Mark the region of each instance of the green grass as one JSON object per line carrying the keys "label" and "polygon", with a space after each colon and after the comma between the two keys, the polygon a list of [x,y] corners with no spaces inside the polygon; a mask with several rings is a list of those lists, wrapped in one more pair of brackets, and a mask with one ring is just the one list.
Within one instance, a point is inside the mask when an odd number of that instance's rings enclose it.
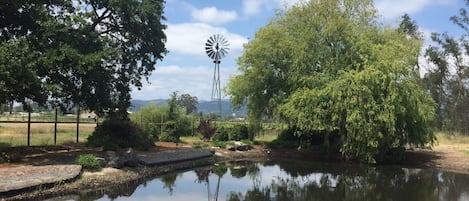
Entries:
{"label": "green grass", "polygon": [[180,139],[181,143],[184,144],[194,143],[199,142],[203,142],[202,137],[201,135],[197,135],[193,136],[181,136]]}
{"label": "green grass", "polygon": [[95,156],[91,154],[82,154],[84,155],[80,155],[77,160],[77,164],[84,166],[82,167],[89,170],[96,170],[101,168],[99,162]]}
{"label": "green grass", "polygon": [[278,138],[277,134],[273,133],[271,133],[267,134],[259,135],[255,137],[255,141],[263,143],[267,143],[272,141]]}

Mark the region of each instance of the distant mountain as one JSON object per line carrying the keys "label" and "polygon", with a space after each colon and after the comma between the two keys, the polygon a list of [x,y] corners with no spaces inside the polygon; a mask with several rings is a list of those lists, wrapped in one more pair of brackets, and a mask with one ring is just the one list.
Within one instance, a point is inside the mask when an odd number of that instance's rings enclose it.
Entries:
{"label": "distant mountain", "polygon": [[[132,100],[131,103],[132,107],[131,111],[134,112],[138,112],[143,107],[149,105],[155,105],[159,106],[167,104],[167,100],[165,99],[156,99],[152,100]],[[238,117],[243,117],[247,116],[247,108],[248,107],[244,106],[238,111],[234,111],[231,105],[230,100],[222,100],[221,103],[223,116],[231,116],[234,114]],[[209,101],[201,100],[197,106],[197,112],[201,112],[204,114],[215,113],[219,113],[218,103],[215,101]]]}

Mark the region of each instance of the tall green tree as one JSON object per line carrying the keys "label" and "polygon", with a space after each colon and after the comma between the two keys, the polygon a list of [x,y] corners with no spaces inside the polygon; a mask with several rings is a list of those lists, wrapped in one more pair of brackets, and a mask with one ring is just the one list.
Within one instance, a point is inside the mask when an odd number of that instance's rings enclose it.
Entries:
{"label": "tall green tree", "polygon": [[178,96],[177,101],[178,104],[186,109],[186,114],[189,114],[197,112],[197,109],[198,99],[196,96],[192,96],[189,94],[180,94],[182,95]]}
{"label": "tall green tree", "polygon": [[372,1],[320,0],[301,3],[278,15],[256,33],[255,38],[246,45],[244,53],[238,60],[239,70],[243,73],[230,80],[227,90],[232,97],[232,101],[237,107],[247,102],[250,120],[258,120],[265,116],[278,116],[297,128],[297,135],[311,136],[314,131],[321,131],[326,134],[336,132],[340,134],[339,151],[347,156],[369,162],[381,160],[393,150],[400,149],[406,144],[422,145],[435,139],[429,125],[433,117],[433,100],[417,83],[418,77],[414,69],[417,62],[422,41],[416,37],[408,37],[409,32],[382,26],[378,21]]}
{"label": "tall green tree", "polygon": [[[163,31],[166,26],[161,22],[165,19],[163,15],[164,0],[114,0],[110,1],[90,0],[72,0],[35,1],[27,0],[19,1],[7,0],[0,7],[0,20],[2,24],[0,38],[4,42],[10,40],[15,41],[22,37],[26,39],[31,51],[37,53],[31,60],[30,68],[37,79],[41,81],[42,91],[47,92],[46,96],[56,101],[64,107],[77,106],[94,111],[101,114],[105,111],[110,111],[110,116],[117,119],[128,120],[127,110],[130,105],[130,92],[133,85],[137,88],[142,87],[142,81],[150,76],[155,67],[156,62],[162,59],[166,52],[165,45],[166,36]],[[10,54],[3,54],[6,61],[11,58]],[[24,96],[30,96],[26,90]]]}
{"label": "tall green tree", "polygon": [[451,17],[451,21],[466,32],[460,38],[456,38],[446,33],[432,33],[432,39],[435,43],[426,49],[426,54],[427,60],[433,65],[425,75],[424,82],[427,89],[431,92],[434,99],[437,104],[436,108],[437,114],[435,125],[439,130],[453,131],[468,134],[469,132],[469,84],[469,65],[466,58],[469,54],[468,38],[469,34],[469,17],[465,8],[461,8],[459,15]]}

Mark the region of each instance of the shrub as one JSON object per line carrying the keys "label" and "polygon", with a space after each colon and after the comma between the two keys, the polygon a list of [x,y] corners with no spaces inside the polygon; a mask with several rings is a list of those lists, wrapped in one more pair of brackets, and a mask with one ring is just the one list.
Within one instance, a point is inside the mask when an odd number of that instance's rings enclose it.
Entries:
{"label": "shrub", "polygon": [[278,139],[276,139],[268,143],[267,144],[268,147],[274,149],[293,149],[298,147],[299,145],[299,141],[289,141]]}
{"label": "shrub", "polygon": [[153,146],[154,146],[154,139],[149,135],[142,130],[138,125],[134,123],[129,121],[119,120],[105,120],[102,124],[98,126],[95,130],[88,138],[87,145],[94,147],[102,147],[106,150],[114,150],[120,148],[126,148],[130,147],[141,150],[145,150]]}
{"label": "shrub", "polygon": [[77,160],[77,164],[81,165],[84,169],[94,170],[99,169],[101,168],[99,162],[94,155],[90,154],[82,154],[84,155],[80,155]]}
{"label": "shrub", "polygon": [[255,135],[261,131],[262,129],[262,125],[259,123],[250,123],[248,126],[248,139],[252,141],[254,141],[255,137]]}
{"label": "shrub", "polygon": [[247,126],[243,125],[234,125],[234,126],[231,130],[230,128],[230,133],[229,135],[231,140],[239,141],[241,140],[248,139],[249,135]]}
{"label": "shrub", "polygon": [[179,143],[180,141],[180,135],[177,123],[174,121],[168,121],[165,126],[165,132],[160,135],[159,138],[160,141],[169,142]]}
{"label": "shrub", "polygon": [[274,140],[268,143],[267,142],[267,146],[270,148],[277,149],[289,149],[296,148],[299,146],[300,140],[294,133],[295,133],[295,129],[291,128],[290,129],[284,130],[281,132],[277,139]]}
{"label": "shrub", "polygon": [[221,128],[218,128],[212,138],[213,141],[227,141],[229,140],[229,136],[228,133],[224,127],[219,127]]}
{"label": "shrub", "polygon": [[210,140],[212,136],[213,136],[216,131],[216,129],[210,124],[210,120],[199,119],[199,124],[197,128],[197,131],[203,135],[204,140]]}

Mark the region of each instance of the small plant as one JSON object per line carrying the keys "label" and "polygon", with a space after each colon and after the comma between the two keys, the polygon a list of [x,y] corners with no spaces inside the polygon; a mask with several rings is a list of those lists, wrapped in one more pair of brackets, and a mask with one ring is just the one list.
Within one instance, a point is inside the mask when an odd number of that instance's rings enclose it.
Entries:
{"label": "small plant", "polygon": [[195,149],[197,149],[209,147],[209,144],[208,144],[201,142],[195,142],[192,147]]}
{"label": "small plant", "polygon": [[224,141],[214,141],[213,143],[212,141],[212,146],[216,147],[225,148],[226,148],[227,145],[234,145],[234,142]]}
{"label": "small plant", "polygon": [[77,164],[82,165],[83,168],[86,169],[92,170],[96,170],[101,168],[99,162],[95,156],[91,154],[82,154],[84,155],[80,155],[77,160]]}

